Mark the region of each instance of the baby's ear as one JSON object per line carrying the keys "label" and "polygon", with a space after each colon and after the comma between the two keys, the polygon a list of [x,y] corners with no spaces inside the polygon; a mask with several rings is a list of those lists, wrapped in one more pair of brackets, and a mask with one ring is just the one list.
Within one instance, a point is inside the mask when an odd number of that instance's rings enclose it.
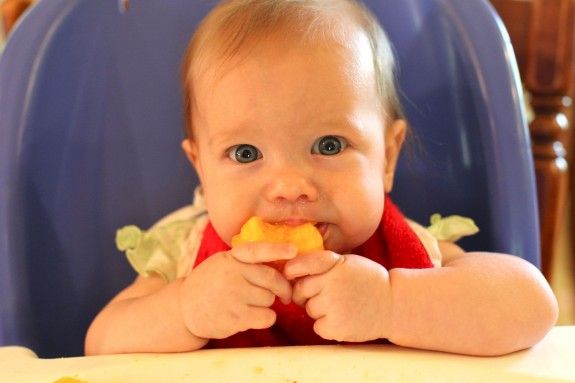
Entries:
{"label": "baby's ear", "polygon": [[400,151],[405,138],[407,126],[406,121],[402,119],[396,119],[386,128],[385,139],[385,154],[386,158],[385,169],[385,192],[388,193],[392,190],[395,171]]}
{"label": "baby's ear", "polygon": [[192,164],[201,180],[203,175],[202,173],[201,166],[199,158],[197,143],[189,138],[185,138],[181,144],[182,149],[190,162]]}

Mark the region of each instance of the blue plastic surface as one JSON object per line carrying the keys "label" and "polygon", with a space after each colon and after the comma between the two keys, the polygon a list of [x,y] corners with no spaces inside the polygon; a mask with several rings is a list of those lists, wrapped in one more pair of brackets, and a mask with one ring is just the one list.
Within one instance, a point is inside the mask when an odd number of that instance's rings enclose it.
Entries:
{"label": "blue plastic surface", "polygon": [[[145,227],[172,210],[189,202],[196,179],[178,147],[183,131],[179,77],[181,56],[194,27],[214,2],[182,0],[132,0],[130,10],[122,13],[116,0],[42,0],[29,12],[11,36],[0,62],[0,344],[21,344],[32,348],[43,358],[81,354],[84,334],[93,317],[109,299],[135,277],[124,258],[113,246],[115,229],[133,222]],[[462,243],[469,250],[501,251],[515,254],[539,265],[539,244],[534,175],[528,134],[523,116],[517,70],[508,39],[492,9],[484,0],[369,0],[368,5],[380,17],[395,46],[400,64],[399,80],[404,106],[418,140],[402,157],[394,197],[408,215],[423,222],[434,212],[463,214],[475,219],[483,231]]]}

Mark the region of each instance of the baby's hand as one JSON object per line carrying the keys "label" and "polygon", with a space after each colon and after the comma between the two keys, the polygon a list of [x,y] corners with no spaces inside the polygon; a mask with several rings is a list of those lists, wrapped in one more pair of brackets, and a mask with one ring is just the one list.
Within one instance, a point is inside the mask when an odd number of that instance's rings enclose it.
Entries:
{"label": "baby's hand", "polygon": [[384,267],[364,257],[356,255],[340,255],[325,250],[305,254],[287,262],[284,273],[289,280],[294,280],[292,300],[297,304],[305,308],[309,316],[315,320],[314,331],[324,339],[353,342],[362,342],[386,337],[390,327],[391,305],[389,275]]}
{"label": "baby's hand", "polygon": [[287,244],[253,243],[238,245],[229,251],[213,255],[196,267],[184,281],[181,287],[180,304],[184,322],[189,331],[197,337],[209,339],[214,338],[219,339],[228,337],[236,333],[250,329],[269,328],[276,320],[276,314],[270,307],[277,296],[285,303],[290,303],[292,292],[291,285],[281,273],[273,268],[262,263],[295,258],[297,252],[295,246]]}

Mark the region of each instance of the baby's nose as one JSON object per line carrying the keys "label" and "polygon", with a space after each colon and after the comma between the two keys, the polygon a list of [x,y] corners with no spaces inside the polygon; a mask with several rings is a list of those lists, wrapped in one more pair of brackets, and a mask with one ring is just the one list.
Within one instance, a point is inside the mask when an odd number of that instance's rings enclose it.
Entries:
{"label": "baby's nose", "polygon": [[295,172],[288,172],[290,173],[275,174],[271,179],[266,189],[266,198],[271,202],[280,202],[301,203],[317,201],[318,196],[318,190],[314,183],[307,177],[302,174]]}

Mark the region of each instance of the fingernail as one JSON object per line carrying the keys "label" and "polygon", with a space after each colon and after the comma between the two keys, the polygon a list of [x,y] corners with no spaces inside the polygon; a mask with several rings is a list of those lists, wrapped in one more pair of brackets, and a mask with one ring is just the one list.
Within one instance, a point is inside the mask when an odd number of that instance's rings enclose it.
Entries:
{"label": "fingernail", "polygon": [[290,243],[285,244],[287,245],[286,250],[289,255],[293,258],[293,257],[297,256],[298,251],[297,246],[294,245]]}

